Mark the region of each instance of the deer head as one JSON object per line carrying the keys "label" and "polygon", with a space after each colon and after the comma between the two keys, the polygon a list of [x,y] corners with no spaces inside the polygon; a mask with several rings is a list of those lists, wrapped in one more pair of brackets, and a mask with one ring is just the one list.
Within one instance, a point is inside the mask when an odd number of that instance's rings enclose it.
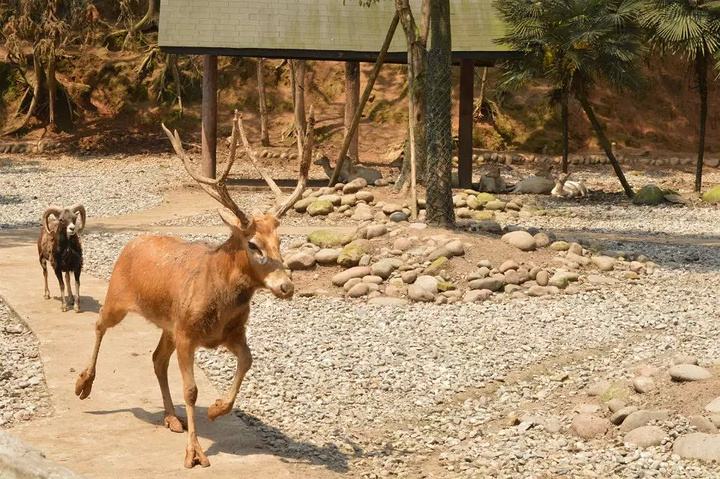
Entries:
{"label": "deer head", "polygon": [[[162,127],[169,139],[177,156],[181,158],[187,172],[205,192],[225,208],[219,212],[222,220],[230,229],[234,245],[245,254],[238,258],[238,267],[243,268],[247,265],[248,271],[242,271],[269,290],[277,297],[284,299],[292,297],[294,290],[293,284],[283,265],[278,232],[279,220],[301,196],[307,184],[314,139],[314,114],[311,106],[300,164],[299,180],[293,193],[286,198],[272,178],[261,168],[244,132],[241,116],[236,111],[234,115],[229,158],[222,172],[215,180],[198,174],[191,165],[191,161],[183,148],[181,140],[176,130],[172,134],[163,123]],[[227,189],[227,177],[235,161],[238,140],[238,136],[241,137],[246,155],[277,197],[276,206],[263,214],[255,216],[248,216],[231,197]]]}

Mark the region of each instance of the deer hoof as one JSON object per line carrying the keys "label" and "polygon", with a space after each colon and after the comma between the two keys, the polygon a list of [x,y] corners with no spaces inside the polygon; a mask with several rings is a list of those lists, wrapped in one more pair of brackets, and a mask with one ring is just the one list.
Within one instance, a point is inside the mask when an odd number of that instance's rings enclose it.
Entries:
{"label": "deer hoof", "polygon": [[80,307],[79,302],[76,302],[74,306],[74,310],[76,313],[80,313],[81,311]]}
{"label": "deer hoof", "polygon": [[50,295],[49,292],[45,292],[44,295],[44,299],[50,299]]}
{"label": "deer hoof", "polygon": [[199,446],[198,444],[194,446],[188,446],[186,449],[186,454],[184,463],[184,467],[189,469],[194,467],[197,463],[202,467],[207,467],[211,465],[209,461]]}
{"label": "deer hoof", "polygon": [[232,409],[233,404],[218,398],[208,409],[208,417],[212,422],[218,417],[229,413]]}
{"label": "deer hoof", "polygon": [[63,302],[63,304],[61,306],[61,312],[67,312],[68,310],[68,309],[67,305]]}
{"label": "deer hoof", "polygon": [[171,416],[169,415],[164,417],[164,425],[173,432],[180,433],[184,432],[185,428],[185,424],[176,416]]}
{"label": "deer hoof", "polygon": [[76,382],[75,389],[75,394],[82,400],[86,398],[90,395],[92,389],[92,385],[95,377],[94,373],[91,374],[88,370],[84,370],[79,376]]}

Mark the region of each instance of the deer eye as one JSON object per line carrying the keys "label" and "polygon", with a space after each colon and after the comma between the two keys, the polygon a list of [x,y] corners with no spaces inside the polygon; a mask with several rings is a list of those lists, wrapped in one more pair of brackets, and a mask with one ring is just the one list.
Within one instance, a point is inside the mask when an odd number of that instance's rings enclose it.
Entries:
{"label": "deer eye", "polygon": [[264,258],[264,254],[257,244],[252,241],[249,241],[248,244],[249,249],[254,253]]}

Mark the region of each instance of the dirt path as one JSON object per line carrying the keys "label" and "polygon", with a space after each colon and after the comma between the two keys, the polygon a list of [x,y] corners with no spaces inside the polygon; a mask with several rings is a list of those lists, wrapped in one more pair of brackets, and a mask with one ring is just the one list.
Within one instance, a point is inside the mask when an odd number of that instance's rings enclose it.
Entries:
{"label": "dirt path", "polygon": [[[101,350],[96,381],[90,398],[81,402],[74,394],[74,384],[78,371],[85,367],[94,341],[94,324],[108,284],[83,274],[81,289],[83,313],[60,313],[59,298],[42,300],[40,270],[37,266],[36,229],[0,231],[0,294],[28,325],[38,338],[47,382],[55,411],[51,417],[30,422],[12,429],[12,433],[45,453],[48,458],[76,472],[92,478],[126,478],[184,477],[201,472],[184,470],[183,466],[185,435],[175,434],[162,427],[162,401],[153,370],[151,357],[159,337],[159,330],[139,317],[131,316],[107,334]],[[212,465],[208,472],[213,478],[236,477],[270,478],[297,477],[333,477],[338,475],[329,471],[272,455],[262,449],[261,440],[232,413],[209,424],[205,410],[219,395],[198,367],[196,374],[199,391],[199,433]],[[215,208],[215,204],[200,191],[181,190],[168,193],[162,205],[136,214],[94,220],[89,231],[187,230],[191,232],[211,232],[205,227],[149,227],[155,222],[202,212]],[[171,388],[176,405],[182,405],[181,381],[174,358],[169,371]],[[51,291],[57,292],[57,285],[53,284]]]}

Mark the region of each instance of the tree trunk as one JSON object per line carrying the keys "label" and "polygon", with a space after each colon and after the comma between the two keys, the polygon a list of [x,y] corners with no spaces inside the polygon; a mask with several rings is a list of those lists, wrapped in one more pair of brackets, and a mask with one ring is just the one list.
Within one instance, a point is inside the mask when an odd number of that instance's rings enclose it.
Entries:
{"label": "tree trunk", "polygon": [[562,173],[568,173],[569,147],[569,112],[568,110],[569,96],[566,88],[563,88],[561,102],[562,137]]}
{"label": "tree trunk", "polygon": [[696,168],[695,183],[694,188],[697,193],[701,191],[703,170],[706,128],[708,108],[708,97],[707,78],[708,64],[706,55],[703,53],[698,55],[696,62],[696,67],[698,78],[698,89],[701,101],[700,116],[700,123],[698,153]]}
{"label": "tree trunk", "polygon": [[428,151],[426,180],[427,192],[426,206],[428,223],[444,226],[454,225],[454,214],[451,185],[452,151],[451,112],[451,94],[452,84],[450,10],[449,0],[437,0],[430,2],[430,46],[428,52],[427,97],[427,147]]}
{"label": "tree trunk", "polygon": [[[416,180],[424,182],[427,152],[425,122],[425,101],[426,93],[425,82],[427,59],[426,39],[422,35],[416,23],[409,4],[409,0],[395,0],[396,10],[400,17],[408,47],[408,78],[409,100],[409,112],[415,112],[410,114],[410,129],[413,135],[410,139],[414,144],[415,157],[416,165]],[[410,162],[411,155],[405,155],[403,167],[398,187],[402,187],[411,169]]]}
{"label": "tree trunk", "polygon": [[[345,99],[344,122],[345,134],[347,135],[350,130],[355,113],[358,107],[360,94],[360,67],[359,62],[345,62]],[[359,138],[358,127],[353,134],[350,143],[348,154],[351,160],[351,168],[354,161],[359,163]]]}
{"label": "tree trunk", "polygon": [[48,129],[51,131],[57,131],[56,113],[57,93],[56,64],[55,51],[54,46],[51,46],[48,55],[48,59],[46,75],[48,95]]}
{"label": "tree trunk", "polygon": [[294,78],[294,93],[293,97],[294,101],[294,107],[296,126],[299,130],[302,136],[298,140],[300,143],[302,137],[304,137],[306,130],[305,99],[305,80],[306,64],[304,60],[291,60],[292,74]]}
{"label": "tree trunk", "polygon": [[265,147],[270,146],[268,127],[267,106],[264,79],[264,63],[263,58],[257,58],[257,72],[258,94],[259,108],[261,132],[260,137],[261,145]]}
{"label": "tree trunk", "polygon": [[630,198],[634,197],[634,192],[625,177],[620,165],[613,152],[611,143],[606,136],[603,127],[595,115],[592,107],[588,100],[584,95],[580,94],[577,98],[586,114],[594,129],[601,146],[605,152],[623,188],[626,195]]}

